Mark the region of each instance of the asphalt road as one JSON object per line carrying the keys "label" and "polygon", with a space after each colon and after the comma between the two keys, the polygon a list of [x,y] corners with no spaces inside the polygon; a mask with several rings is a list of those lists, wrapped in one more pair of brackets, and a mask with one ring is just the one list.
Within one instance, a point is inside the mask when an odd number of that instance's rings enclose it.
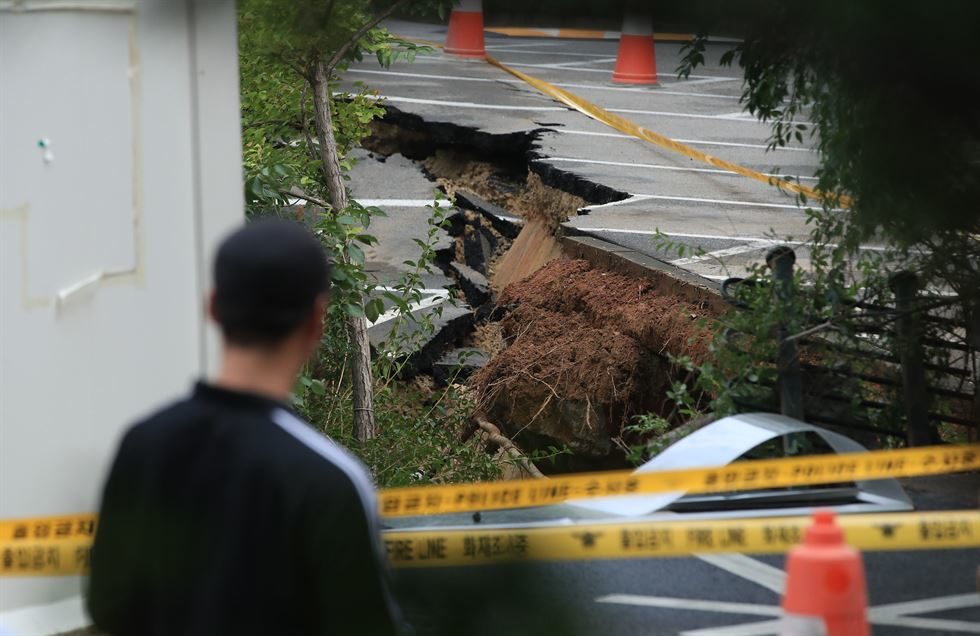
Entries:
{"label": "asphalt road", "polygon": [[[803,237],[805,214],[788,196],[769,186],[734,175],[711,172],[713,168],[625,136],[556,103],[485,62],[450,59],[437,52],[384,71],[368,61],[352,68],[347,77],[375,87],[394,107],[433,122],[447,122],[494,134],[539,131],[538,162],[629,194],[626,200],[585,209],[565,227],[636,249],[714,279],[735,275],[762,259],[775,238]],[[783,557],[731,555],[718,557],[540,564],[536,566],[397,571],[396,594],[420,634],[562,634],[727,636],[772,634],[783,578]],[[657,43],[660,88],[631,88],[610,84],[616,41],[517,39],[487,34],[488,50],[503,62],[572,91],[653,130],[720,157],[765,172],[811,177],[817,157],[804,146],[766,152],[768,128],[739,112],[740,82],[733,71],[716,64],[724,45],[709,46],[708,64],[691,80],[678,80],[671,75],[679,60],[679,43]],[[980,633],[980,595],[976,594],[979,556],[974,550],[867,553],[865,557],[875,635],[915,636]],[[368,268],[382,285],[396,278],[424,227],[432,186],[411,163],[396,155],[381,163],[366,154],[351,176],[354,196],[385,208],[390,216],[375,223],[382,247],[368,253]],[[906,486],[918,509],[975,508],[980,478],[975,475],[909,481]],[[392,23],[387,26],[398,34],[442,41],[446,31],[441,26]],[[651,235],[658,229],[679,243],[710,253],[702,257],[681,256],[661,248]],[[449,282],[438,273],[426,280],[435,291]],[[805,266],[807,251],[800,248],[798,262]]]}
{"label": "asphalt road", "polygon": [[[774,634],[784,576],[784,556],[748,556],[735,554],[647,560],[552,563],[518,567],[485,567],[396,571],[396,593],[419,634],[502,634],[547,636],[556,635],[760,636]],[[863,555],[870,598],[869,614],[875,636],[929,636],[980,633],[980,596],[977,592],[977,572],[980,556],[975,550],[936,550],[909,552],[868,552]],[[976,506],[980,482],[978,474],[904,480],[906,488],[918,509],[950,509]]]}
{"label": "asphalt road", "polygon": [[[537,162],[624,193],[629,199],[587,208],[565,225],[571,230],[589,233],[678,264],[692,271],[716,279],[743,272],[749,264],[762,260],[771,238],[790,239],[806,235],[805,214],[792,197],[774,187],[724,171],[622,134],[552,100],[516,78],[481,61],[453,59],[437,52],[385,70],[367,60],[348,71],[347,81],[360,81],[377,90],[391,106],[433,122],[447,122],[492,134],[538,131]],[[660,86],[650,88],[615,85],[610,82],[617,44],[614,40],[562,40],[543,38],[512,38],[487,34],[487,51],[509,66],[553,83],[652,130],[719,157],[765,173],[795,176],[812,185],[818,157],[803,144],[768,152],[769,127],[742,113],[738,100],[742,85],[735,70],[719,66],[718,59],[730,45],[708,44],[707,63],[692,79],[680,80],[673,72],[680,60],[680,42],[657,43]],[[402,35],[438,41],[445,39],[444,27],[394,22],[388,28]],[[693,259],[662,248],[651,236],[657,230],[692,248],[700,248],[707,254]]]}

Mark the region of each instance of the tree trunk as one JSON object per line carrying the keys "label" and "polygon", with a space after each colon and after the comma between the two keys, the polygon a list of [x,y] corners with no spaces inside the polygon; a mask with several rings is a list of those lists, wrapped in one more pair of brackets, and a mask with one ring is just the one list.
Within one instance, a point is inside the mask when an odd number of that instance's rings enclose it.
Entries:
{"label": "tree trunk", "polygon": [[[310,79],[313,91],[319,153],[329,193],[329,201],[335,213],[340,213],[348,207],[347,191],[343,180],[330,109],[329,75],[324,61],[317,59],[314,63],[313,75]],[[362,442],[376,437],[373,401],[373,383],[371,371],[370,344],[368,339],[366,318],[362,317],[347,317],[347,330],[353,351],[349,361],[353,390],[353,413],[355,437]]]}

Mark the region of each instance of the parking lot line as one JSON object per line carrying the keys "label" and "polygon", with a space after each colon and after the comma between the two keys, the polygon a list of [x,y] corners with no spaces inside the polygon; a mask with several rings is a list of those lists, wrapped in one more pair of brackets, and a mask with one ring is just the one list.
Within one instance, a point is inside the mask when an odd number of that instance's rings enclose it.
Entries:
{"label": "parking lot line", "polygon": [[762,616],[780,616],[782,608],[775,606],[747,603],[715,601],[656,596],[652,596],[625,594],[612,594],[594,599],[598,603],[617,604],[685,610],[705,611]]}
{"label": "parking lot line", "polygon": [[781,204],[757,202],[752,202],[691,197],[660,195],[637,193],[637,196],[647,199],[701,203],[705,203],[723,205],[784,209],[803,211],[803,209],[796,205]]}
{"label": "parking lot line", "polygon": [[743,554],[702,554],[695,557],[714,566],[773,591],[781,596],[785,587],[786,573],[780,569]]}
{"label": "parking lot line", "polygon": [[[759,121],[754,118],[747,118],[730,114],[705,115],[699,114],[649,110],[639,109],[617,108],[605,108],[608,112],[618,113],[648,115],[670,117],[676,117],[700,119],[707,119],[721,121],[734,121],[762,125],[768,127],[769,124]],[[799,120],[793,120],[790,124],[797,124],[810,125],[810,122]]]}
{"label": "parking lot line", "polygon": [[874,625],[885,625],[926,630],[930,633],[952,632],[980,634],[980,623],[951,619],[940,619],[909,616],[889,616],[887,617],[878,617],[871,620]]}
{"label": "parking lot line", "polygon": [[872,608],[871,613],[876,616],[890,616],[908,614],[919,614],[974,607],[980,607],[980,594],[974,593],[955,595],[880,605]]}
{"label": "parking lot line", "polygon": [[584,58],[599,59],[609,57],[609,54],[585,53],[578,53],[566,51],[541,51],[518,49],[508,49],[508,53],[549,56],[556,57],[569,57]]}
{"label": "parking lot line", "polygon": [[425,207],[435,204],[441,208],[449,208],[452,204],[448,201],[444,200],[426,199],[371,199],[354,197],[356,201],[363,206],[386,207]]}
{"label": "parking lot line", "polygon": [[571,110],[566,107],[544,106],[527,106],[505,105],[490,104],[461,101],[453,101],[403,97],[398,96],[382,95],[377,98],[398,103],[408,103],[472,109],[525,111],[544,112],[566,111]]}
{"label": "parking lot line", "polygon": [[[704,140],[699,140],[676,138],[675,141],[691,145],[704,145],[713,146],[736,147],[759,149],[770,151],[768,145]],[[598,132],[556,128],[554,132],[565,134],[618,138],[635,140],[635,136],[620,133]],[[775,147],[770,152],[785,151],[791,151],[811,153],[811,149],[799,147],[787,147]]]}
{"label": "parking lot line", "polygon": [[545,67],[552,68],[562,68],[568,66],[573,66],[577,64],[593,64],[602,63],[615,62],[617,58],[615,57],[605,57],[603,58],[597,59],[589,61],[577,62],[567,62],[545,65]]}
{"label": "parking lot line", "polygon": [[764,243],[756,243],[754,244],[739,245],[733,247],[709,252],[690,257],[669,261],[672,265],[683,266],[694,264],[700,262],[757,251],[770,246]]}
{"label": "parking lot line", "polygon": [[777,636],[782,626],[782,620],[770,620],[765,621],[718,627],[706,628],[684,631],[680,633],[680,636]]}
{"label": "parking lot line", "polygon": [[551,41],[549,42],[523,42],[515,44],[504,44],[486,45],[485,48],[495,50],[505,50],[524,47],[550,47],[565,46],[565,43]]}
{"label": "parking lot line", "polygon": [[[736,173],[728,170],[704,168],[696,168],[684,166],[674,166],[655,164],[651,164],[632,162],[626,162],[560,157],[550,157],[545,161],[553,161],[628,167],[674,171],[716,174],[728,176],[741,176]],[[799,176],[792,179],[816,181],[817,177]],[[786,178],[786,175],[767,173],[762,173],[766,175],[779,178]]]}
{"label": "parking lot line", "polygon": [[[355,68],[347,71],[349,73],[425,79],[436,79],[456,82],[457,81],[488,83],[500,82],[509,84],[520,85],[526,84],[522,80],[507,78],[492,78],[423,73]],[[730,100],[738,100],[738,96],[722,95],[665,90],[655,90],[617,86],[609,86],[597,84],[565,83],[559,82],[553,85],[557,87],[619,92],[643,93],[657,95],[695,97]]]}
{"label": "parking lot line", "polygon": [[[691,74],[687,79],[668,76],[661,77],[661,81],[666,80],[671,83],[683,84],[708,83],[731,81],[736,81],[741,78],[718,76],[711,76],[695,75]],[[534,68],[546,69],[555,67],[548,64],[539,64],[520,62],[516,62],[500,60],[501,63],[510,66]],[[609,74],[609,69],[595,69],[569,66],[565,66],[560,70],[573,70],[577,71]],[[444,59],[431,56],[416,56],[416,59]],[[504,51],[508,53],[517,51]],[[546,54],[542,52],[539,54]]]}

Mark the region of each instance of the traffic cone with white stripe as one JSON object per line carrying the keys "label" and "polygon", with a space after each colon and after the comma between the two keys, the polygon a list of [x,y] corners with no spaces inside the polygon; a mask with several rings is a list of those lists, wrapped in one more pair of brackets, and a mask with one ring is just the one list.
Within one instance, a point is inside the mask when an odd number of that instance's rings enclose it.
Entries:
{"label": "traffic cone with white stripe", "polygon": [[834,513],[829,510],[819,510],[814,513],[813,524],[806,529],[803,542],[791,550],[787,558],[787,572],[786,589],[782,601],[783,615],[780,636],[870,636],[867,615],[867,593],[862,559],[860,553],[845,543],[843,530],[836,523]]}
{"label": "traffic cone with white stripe", "polygon": [[459,57],[474,58],[485,58],[484,29],[482,0],[462,0],[453,10],[450,17],[447,37],[444,49],[446,53]]}
{"label": "traffic cone with white stripe", "polygon": [[652,85],[657,84],[657,76],[652,23],[652,16],[633,13],[627,13],[624,18],[615,68],[613,75],[613,83]]}

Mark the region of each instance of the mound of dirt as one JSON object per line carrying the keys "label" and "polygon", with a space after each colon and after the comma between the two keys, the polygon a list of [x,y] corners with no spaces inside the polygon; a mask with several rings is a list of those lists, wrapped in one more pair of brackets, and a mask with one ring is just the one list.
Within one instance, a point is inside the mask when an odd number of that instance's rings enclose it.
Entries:
{"label": "mound of dirt", "polygon": [[494,265],[491,278],[493,288],[498,291],[538,270],[547,263],[562,256],[562,251],[553,229],[549,229],[548,224],[542,220],[534,219],[526,223],[518,236],[508,250]]}
{"label": "mound of dirt", "polygon": [[586,206],[587,202],[582,198],[544,184],[540,176],[532,172],[521,174],[504,170],[494,164],[478,160],[470,153],[453,149],[440,149],[421,163],[431,176],[451,194],[458,189],[470,190],[486,200],[506,210],[527,220],[539,220],[546,224],[552,235],[560,223],[576,213],[578,209]]}
{"label": "mound of dirt", "polygon": [[667,355],[688,355],[696,362],[704,360],[711,333],[699,325],[699,318],[712,316],[710,309],[669,296],[657,296],[649,281],[599,269],[582,260],[554,260],[531,276],[504,289],[497,303],[508,311],[500,324],[504,341],[510,345],[472,379],[484,411],[526,449],[566,444],[577,456],[596,459],[610,456],[613,441],[635,414],[666,411],[665,393],[673,378]]}

